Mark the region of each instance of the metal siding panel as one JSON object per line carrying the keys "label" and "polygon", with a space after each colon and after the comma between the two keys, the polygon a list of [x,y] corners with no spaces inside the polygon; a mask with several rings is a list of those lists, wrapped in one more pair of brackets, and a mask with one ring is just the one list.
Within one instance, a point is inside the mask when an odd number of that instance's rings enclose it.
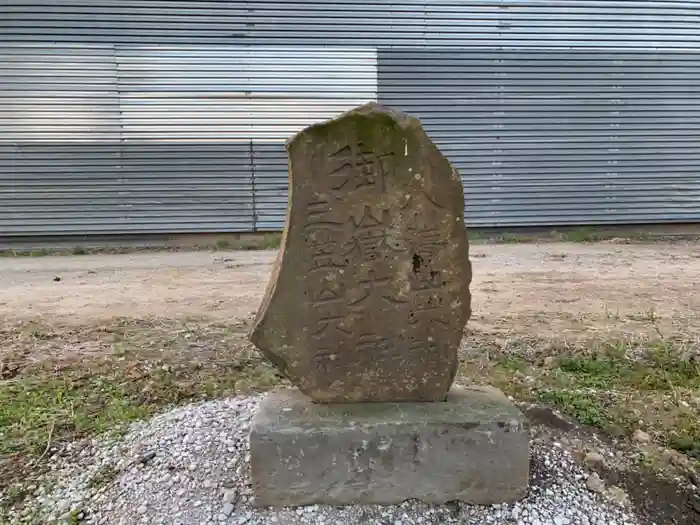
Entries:
{"label": "metal siding panel", "polygon": [[71,140],[75,142],[118,141],[120,131],[118,90],[114,49],[108,46],[84,46],[80,49],[70,46],[49,46],[52,52],[46,52],[45,46],[25,45],[0,45],[0,141],[12,141],[23,142]]}
{"label": "metal siding panel", "polygon": [[253,186],[249,144],[133,144],[115,143],[96,146],[72,143],[0,145],[0,236],[57,235],[251,231],[253,227]]}
{"label": "metal siding panel", "polygon": [[[196,46],[182,47],[46,45],[0,45],[0,70],[7,73],[0,81],[0,208],[0,236],[58,234],[252,231],[258,228],[254,206],[256,199],[252,141],[282,144],[287,137],[309,125],[376,98],[376,53],[375,49],[265,48]],[[261,158],[260,211],[263,229],[283,226],[272,206],[279,206],[279,183],[267,184],[265,160]]]}
{"label": "metal siding panel", "polygon": [[377,46],[380,50],[380,100],[421,116],[435,141],[463,172],[470,224],[484,226],[510,226],[698,220],[700,109],[698,54],[700,47],[700,3],[693,1],[591,0],[424,0],[390,1],[212,0],[8,0],[0,8],[0,209],[13,211],[0,215],[0,235],[202,231],[222,231],[282,228],[286,202],[286,138],[300,128],[377,97]]}
{"label": "metal siding panel", "polygon": [[506,3],[501,0],[407,0],[403,2],[356,0],[315,2],[308,0],[187,1],[179,0],[72,0],[58,4],[41,0],[8,0],[0,8],[0,41],[131,43],[148,44],[301,45],[439,46],[594,47],[605,46],[635,48],[665,47],[700,48],[700,36],[697,30],[700,7],[696,1],[592,0],[524,0]]}
{"label": "metal siding panel", "polygon": [[[95,1],[71,0],[70,5],[55,5],[39,0],[4,2],[0,10],[0,41],[43,41],[177,44],[274,45],[332,45],[349,46],[401,43],[406,44],[423,44],[425,40],[425,0],[407,0],[399,6],[386,1],[354,0],[339,2],[249,0],[245,2],[227,1],[164,1],[103,0]],[[96,10],[96,17],[91,16],[91,6]]]}
{"label": "metal siding panel", "polygon": [[203,140],[268,140],[280,142],[312,123],[330,118],[341,112],[376,98],[377,75],[376,49],[346,48],[209,47],[150,48],[117,46],[123,130],[122,135],[126,141]]}
{"label": "metal siding panel", "polygon": [[284,143],[265,143],[253,142],[254,154],[256,207],[256,224],[259,231],[278,231],[284,228],[288,194],[288,158]]}
{"label": "metal siding panel", "polygon": [[461,172],[465,191],[467,223],[472,226],[487,227],[700,221],[700,157],[694,147],[700,142],[700,117],[696,87],[700,78],[700,53],[637,53],[587,50],[452,50],[395,49],[379,52],[379,100],[419,116],[430,135]]}

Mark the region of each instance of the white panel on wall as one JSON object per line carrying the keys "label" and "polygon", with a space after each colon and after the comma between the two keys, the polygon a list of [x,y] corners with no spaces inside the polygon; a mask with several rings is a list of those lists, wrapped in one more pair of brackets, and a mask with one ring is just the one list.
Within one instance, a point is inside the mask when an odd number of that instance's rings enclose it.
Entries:
{"label": "white panel on wall", "polygon": [[0,141],[21,142],[98,142],[118,140],[120,129],[116,66],[113,46],[81,45],[2,44],[0,48]]}
{"label": "white panel on wall", "polygon": [[117,47],[117,55],[124,141],[176,141],[283,141],[309,124],[329,118],[363,103],[377,99],[377,53],[375,49],[324,48],[297,47],[291,48],[270,47],[250,48],[225,46],[189,47]]}

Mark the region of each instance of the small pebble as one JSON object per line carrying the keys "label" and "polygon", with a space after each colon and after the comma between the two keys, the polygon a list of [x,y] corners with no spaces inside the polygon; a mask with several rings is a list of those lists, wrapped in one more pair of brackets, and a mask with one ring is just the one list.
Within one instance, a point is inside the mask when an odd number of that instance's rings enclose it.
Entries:
{"label": "small pebble", "polygon": [[[342,507],[314,505],[292,509],[253,508],[248,466],[249,459],[248,440],[249,427],[260,397],[254,396],[206,402],[180,407],[131,426],[127,433],[116,440],[94,441],[83,455],[76,451],[85,449],[76,445],[73,453],[67,446],[51,458],[53,474],[59,479],[54,486],[30,502],[27,508],[41,514],[37,523],[50,523],[47,508],[57,517],[75,508],[89,508],[84,520],[92,525],[386,525],[502,525],[642,525],[638,519],[615,501],[615,490],[601,498],[592,497],[590,491],[605,492],[605,485],[596,474],[587,475],[562,444],[532,442],[533,468],[530,494],[520,502],[486,507],[455,503],[441,506],[408,501],[400,505],[383,507],[354,505]],[[89,482],[107,466],[116,474],[101,486],[95,487]],[[133,458],[149,457],[136,463],[137,468],[131,469]],[[8,525],[22,525],[22,521],[10,521]]]}
{"label": "small pebble", "polygon": [[586,485],[589,490],[596,493],[602,493],[605,489],[605,484],[598,475],[598,474],[594,473],[589,475],[586,482]]}
{"label": "small pebble", "polygon": [[584,463],[589,467],[595,467],[604,463],[604,456],[597,452],[588,452],[584,459]]}
{"label": "small pebble", "polygon": [[625,491],[619,487],[614,486],[607,489],[607,495],[614,501],[623,507],[629,503],[629,497]]}
{"label": "small pebble", "polygon": [[638,429],[633,432],[632,439],[633,441],[642,444],[647,444],[651,442],[651,436],[647,433],[640,429]]}
{"label": "small pebble", "polygon": [[236,502],[238,498],[238,494],[236,491],[232,490],[228,490],[224,493],[223,498],[223,502],[226,503],[234,503]]}
{"label": "small pebble", "polygon": [[139,459],[140,463],[145,464],[147,463],[156,457],[156,452],[154,451],[150,451],[140,456]]}

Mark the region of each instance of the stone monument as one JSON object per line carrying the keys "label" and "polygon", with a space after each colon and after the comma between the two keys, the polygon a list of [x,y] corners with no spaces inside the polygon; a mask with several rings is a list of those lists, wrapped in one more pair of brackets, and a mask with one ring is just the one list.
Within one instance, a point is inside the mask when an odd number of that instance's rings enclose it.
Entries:
{"label": "stone monument", "polygon": [[290,172],[289,205],[281,249],[250,339],[297,388],[272,391],[263,402],[250,430],[251,470],[256,505],[273,506],[314,504],[397,503],[414,498],[433,503],[461,500],[477,503],[492,503],[522,498],[527,490],[529,462],[527,429],[521,414],[497,389],[451,389],[458,365],[458,349],[470,310],[471,269],[467,234],[464,222],[464,196],[459,174],[427,136],[416,118],[370,103],[330,121],[308,127],[287,142]]}

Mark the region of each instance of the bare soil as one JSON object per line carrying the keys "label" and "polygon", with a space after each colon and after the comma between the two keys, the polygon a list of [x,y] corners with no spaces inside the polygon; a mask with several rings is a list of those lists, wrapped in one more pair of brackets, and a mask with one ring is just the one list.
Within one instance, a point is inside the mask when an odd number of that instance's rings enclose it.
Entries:
{"label": "bare soil", "polygon": [[[620,329],[620,320],[627,320],[626,329],[634,329],[635,320],[642,324],[651,317],[660,319],[662,329],[687,323],[700,324],[700,272],[700,246],[693,244],[655,244],[647,245],[602,243],[598,244],[548,244],[478,245],[471,248],[474,269],[473,294],[474,314],[469,325],[480,330],[512,331],[546,335],[578,334]],[[162,253],[60,257],[0,258],[0,318],[21,320],[40,317],[47,321],[82,324],[118,317],[199,318],[228,321],[245,318],[258,307],[276,255],[276,251],[216,252]]]}
{"label": "bare soil", "polygon": [[[462,379],[490,382],[535,407],[540,392],[548,391],[558,407],[579,420],[588,419],[601,428],[619,424],[622,434],[609,437],[620,458],[620,467],[600,474],[628,490],[636,507],[655,523],[699,523],[700,497],[692,482],[700,464],[700,382],[692,370],[700,371],[700,247],[694,243],[628,244],[614,241],[602,243],[478,244],[472,246],[474,311],[464,341]],[[100,432],[117,422],[145,416],[165,405],[203,396],[233,395],[251,388],[268,388],[282,379],[253,350],[244,337],[262,297],[276,256],[276,251],[199,252],[64,256],[0,257],[0,403],[9,433],[0,433],[0,471],[9,471],[0,485],[27,478],[27,459],[41,454],[53,442]],[[579,356],[603,344],[633,360],[621,362],[615,355],[557,363],[561,355]],[[649,431],[654,442],[640,446],[628,439],[637,424]],[[679,435],[685,440],[678,448],[687,455],[669,455],[668,448]],[[651,471],[634,467],[642,460]],[[662,341],[662,348],[651,344],[653,339]],[[573,448],[587,448],[579,439]]]}

